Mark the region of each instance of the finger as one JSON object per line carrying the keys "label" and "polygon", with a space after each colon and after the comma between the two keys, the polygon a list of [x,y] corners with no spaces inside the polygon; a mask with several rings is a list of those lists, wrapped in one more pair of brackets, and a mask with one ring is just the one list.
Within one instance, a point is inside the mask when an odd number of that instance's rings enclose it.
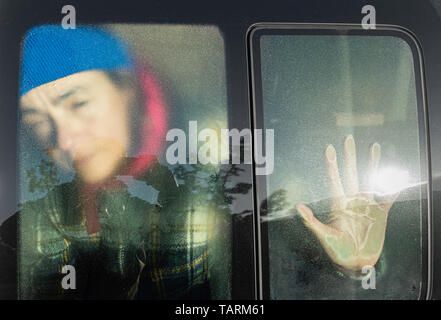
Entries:
{"label": "finger", "polygon": [[330,185],[331,197],[332,197],[331,206],[333,210],[343,209],[344,205],[343,201],[344,195],[343,187],[342,186],[338,166],[337,161],[336,150],[332,145],[328,145],[325,151],[325,158],[327,173]]}
{"label": "finger", "polygon": [[380,144],[376,143],[371,144],[371,145],[369,149],[368,172],[367,170],[368,175],[367,179],[369,187],[369,195],[368,195],[372,200],[374,197],[374,190],[378,173],[378,168],[381,156],[381,148]]}
{"label": "finger", "polygon": [[354,139],[352,136],[348,136],[345,140],[344,145],[344,172],[345,186],[346,194],[350,195],[354,195],[358,194],[359,190],[359,185],[357,169],[356,152],[356,148]]}
{"label": "finger", "polygon": [[304,224],[309,230],[313,232],[318,239],[324,239],[324,238],[327,234],[331,234],[335,231],[330,227],[322,223],[317,219],[315,217],[311,209],[306,206],[302,204],[298,204],[296,207],[297,210],[300,214],[302,218]]}

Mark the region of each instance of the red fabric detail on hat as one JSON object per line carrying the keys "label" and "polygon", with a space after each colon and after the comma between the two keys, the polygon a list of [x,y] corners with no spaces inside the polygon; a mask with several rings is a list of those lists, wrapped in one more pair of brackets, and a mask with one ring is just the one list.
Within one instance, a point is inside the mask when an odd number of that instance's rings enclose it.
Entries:
{"label": "red fabric detail on hat", "polygon": [[145,115],[142,133],[143,142],[135,162],[130,167],[128,175],[137,176],[145,172],[152,163],[153,159],[152,155],[157,155],[163,150],[166,133],[168,127],[167,110],[163,93],[157,80],[153,77],[152,73],[147,71],[147,68],[138,68],[139,80],[146,99],[144,107],[145,107]]}

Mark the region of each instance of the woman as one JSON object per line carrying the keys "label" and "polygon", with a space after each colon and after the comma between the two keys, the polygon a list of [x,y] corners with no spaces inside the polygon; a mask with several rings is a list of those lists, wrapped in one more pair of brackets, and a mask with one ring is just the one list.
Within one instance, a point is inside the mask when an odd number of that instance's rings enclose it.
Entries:
{"label": "woman", "polygon": [[[126,45],[113,35],[101,30],[83,27],[72,30],[65,30],[58,26],[40,26],[29,31],[24,41],[20,101],[22,126],[32,131],[33,136],[52,161],[45,162],[45,172],[50,172],[55,166],[75,171],[74,181],[47,188],[49,192],[43,198],[22,204],[19,219],[19,296],[26,299],[63,298],[83,299],[98,298],[206,298],[208,294],[208,241],[188,240],[184,231],[192,227],[188,219],[189,197],[183,196],[171,172],[157,161],[155,155],[161,151],[167,125],[166,107],[158,83],[146,69],[136,62]],[[120,176],[128,176],[148,184],[158,191],[157,203],[148,202],[132,195]],[[66,265],[73,266],[75,271],[75,285],[66,280]],[[209,223],[210,210],[206,210],[202,224]]]}

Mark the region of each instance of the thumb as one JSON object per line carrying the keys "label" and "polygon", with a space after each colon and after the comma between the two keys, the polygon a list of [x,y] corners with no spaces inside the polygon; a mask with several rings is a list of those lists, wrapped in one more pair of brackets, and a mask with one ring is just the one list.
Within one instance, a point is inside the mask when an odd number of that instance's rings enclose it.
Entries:
{"label": "thumb", "polygon": [[310,208],[302,204],[297,204],[296,208],[302,218],[304,225],[311,231],[315,234],[317,238],[322,239],[328,234],[332,234],[334,230],[330,227],[322,223],[317,219],[316,218]]}

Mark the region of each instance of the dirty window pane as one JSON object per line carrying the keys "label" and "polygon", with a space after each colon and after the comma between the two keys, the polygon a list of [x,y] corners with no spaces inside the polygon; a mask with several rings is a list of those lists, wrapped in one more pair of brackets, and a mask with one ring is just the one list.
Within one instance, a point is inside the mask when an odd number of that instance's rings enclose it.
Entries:
{"label": "dirty window pane", "polygon": [[[260,40],[260,70],[264,127],[274,129],[274,145],[275,165],[273,174],[267,176],[268,214],[262,218],[268,229],[270,298],[275,299],[415,299],[419,297],[422,278],[422,223],[423,211],[421,150],[415,74],[412,50],[403,39],[391,36],[370,36],[286,35],[261,35]],[[375,271],[375,286],[372,279]]]}
{"label": "dirty window pane", "polygon": [[224,191],[233,167],[212,164],[188,163],[188,154],[184,154],[185,163],[171,163],[165,154],[172,141],[166,141],[167,131],[178,128],[188,136],[189,121],[196,121],[199,129],[209,128],[217,131],[228,127],[224,48],[223,39],[217,27],[174,25],[112,25],[95,27],[78,27],[73,30],[64,30],[59,26],[40,26],[30,30],[24,39],[20,99],[19,165],[20,179],[18,225],[19,297],[26,299],[194,299],[229,299],[231,290],[230,197],[232,192]]}

